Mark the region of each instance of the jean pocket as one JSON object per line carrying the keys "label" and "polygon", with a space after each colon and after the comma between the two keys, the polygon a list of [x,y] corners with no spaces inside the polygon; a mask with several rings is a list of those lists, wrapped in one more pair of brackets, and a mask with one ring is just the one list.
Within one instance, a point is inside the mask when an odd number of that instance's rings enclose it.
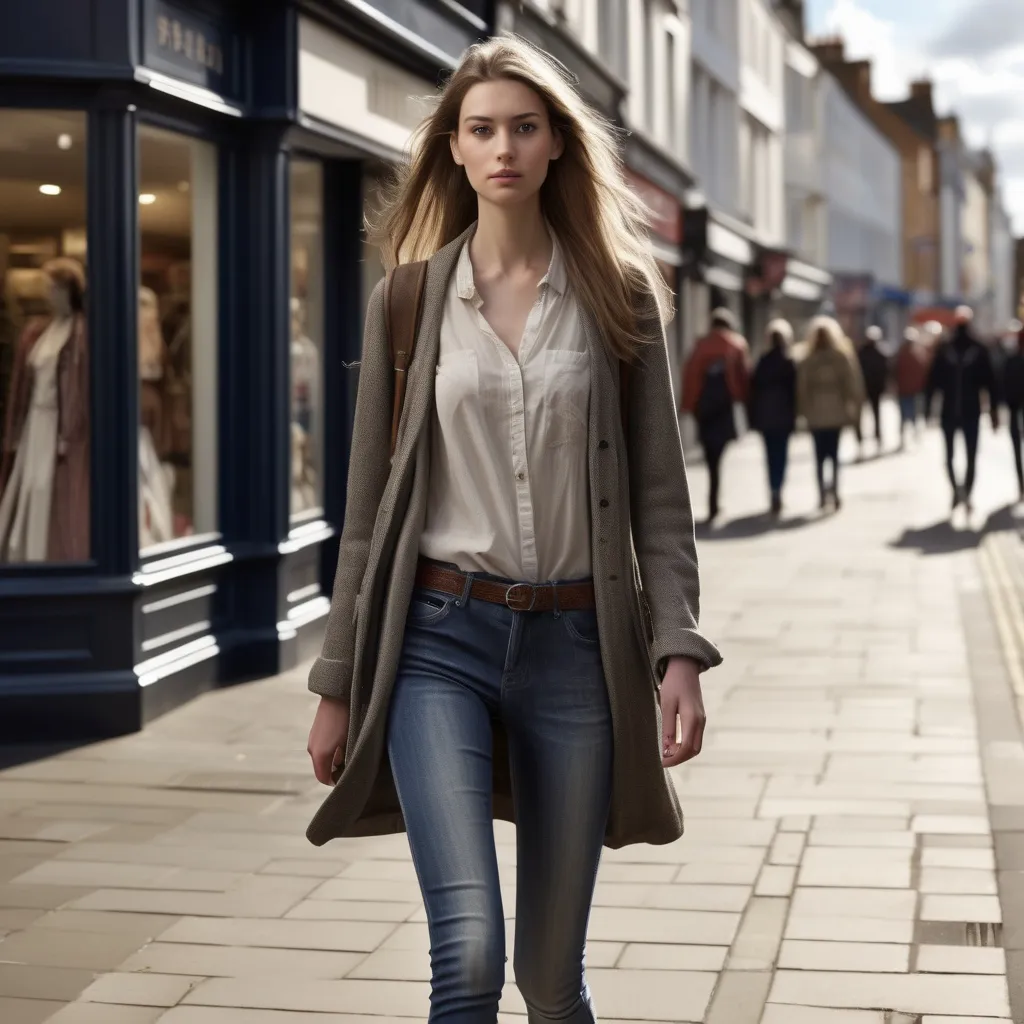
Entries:
{"label": "jean pocket", "polygon": [[410,625],[426,627],[438,624],[446,618],[450,611],[455,599],[451,596],[438,591],[422,589],[417,589],[413,594],[407,617],[407,621]]}
{"label": "jean pocket", "polygon": [[570,637],[575,641],[585,644],[596,646],[599,642],[599,635],[597,615],[595,610],[573,610],[571,611],[562,611],[561,618]]}

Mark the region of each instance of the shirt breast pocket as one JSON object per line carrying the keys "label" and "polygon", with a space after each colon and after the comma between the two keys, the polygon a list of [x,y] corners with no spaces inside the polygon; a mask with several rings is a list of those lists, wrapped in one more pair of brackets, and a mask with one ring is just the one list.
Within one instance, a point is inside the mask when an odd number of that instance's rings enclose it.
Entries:
{"label": "shirt breast pocket", "polygon": [[436,405],[442,424],[449,422],[462,410],[477,404],[480,389],[479,370],[476,353],[469,350],[459,350],[442,356],[437,366],[435,386]]}
{"label": "shirt breast pocket", "polygon": [[545,412],[544,435],[546,447],[559,447],[585,444],[588,426],[590,383],[590,367],[589,352],[554,349],[546,353],[544,368],[544,404]]}

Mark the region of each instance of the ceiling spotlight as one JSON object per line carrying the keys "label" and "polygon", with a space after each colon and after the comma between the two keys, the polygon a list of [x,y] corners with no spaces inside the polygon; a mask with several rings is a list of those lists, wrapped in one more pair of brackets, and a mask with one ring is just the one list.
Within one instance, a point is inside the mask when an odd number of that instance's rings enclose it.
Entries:
{"label": "ceiling spotlight", "polygon": [[39,192],[48,196],[58,196],[61,194],[62,190],[60,186],[52,184],[44,184],[39,186]]}
{"label": "ceiling spotlight", "polygon": [[67,133],[63,133],[58,136],[57,143],[59,149],[64,151],[71,150],[73,143],[72,136]]}
{"label": "ceiling spotlight", "polygon": [[144,193],[139,195],[139,203],[142,205],[153,205],[156,201],[156,195],[149,193]]}

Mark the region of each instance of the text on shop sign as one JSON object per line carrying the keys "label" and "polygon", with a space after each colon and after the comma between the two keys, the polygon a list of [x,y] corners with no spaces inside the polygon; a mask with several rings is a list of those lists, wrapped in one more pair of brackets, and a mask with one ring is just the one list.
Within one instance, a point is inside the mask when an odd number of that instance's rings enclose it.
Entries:
{"label": "text on shop sign", "polygon": [[182,56],[187,60],[220,74],[224,74],[224,54],[221,46],[207,39],[204,33],[184,24],[178,19],[162,14],[157,17],[157,43],[160,50]]}

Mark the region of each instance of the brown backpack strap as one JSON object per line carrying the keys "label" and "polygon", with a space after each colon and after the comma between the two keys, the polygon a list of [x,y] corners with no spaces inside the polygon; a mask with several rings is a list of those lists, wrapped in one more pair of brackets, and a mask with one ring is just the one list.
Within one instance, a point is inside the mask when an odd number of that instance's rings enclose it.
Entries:
{"label": "brown backpack strap", "polygon": [[413,357],[421,313],[427,266],[427,260],[399,265],[389,272],[385,288],[384,316],[394,373],[394,398],[390,450],[392,457],[395,451],[406,391],[407,371]]}
{"label": "brown backpack strap", "polygon": [[628,443],[629,413],[630,364],[624,360],[619,360],[620,410],[623,434]]}

